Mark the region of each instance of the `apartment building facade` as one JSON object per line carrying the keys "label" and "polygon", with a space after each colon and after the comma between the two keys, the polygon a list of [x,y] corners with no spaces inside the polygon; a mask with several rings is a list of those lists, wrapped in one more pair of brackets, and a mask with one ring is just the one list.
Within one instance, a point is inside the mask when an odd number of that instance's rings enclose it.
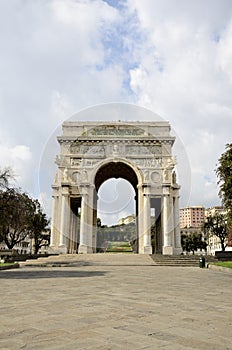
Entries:
{"label": "apartment building facade", "polygon": [[179,212],[179,216],[180,228],[192,228],[192,227],[196,228],[200,228],[203,223],[204,223],[205,219],[205,208],[202,206],[187,206],[189,207],[180,208]]}

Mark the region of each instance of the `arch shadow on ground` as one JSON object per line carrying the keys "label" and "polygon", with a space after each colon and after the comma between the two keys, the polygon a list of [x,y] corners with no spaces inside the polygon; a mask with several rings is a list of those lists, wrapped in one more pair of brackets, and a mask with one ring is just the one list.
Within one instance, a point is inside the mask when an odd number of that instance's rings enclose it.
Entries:
{"label": "arch shadow on ground", "polygon": [[0,279],[39,279],[48,278],[46,279],[53,278],[71,278],[92,277],[101,277],[106,275],[107,271],[84,271],[54,270],[43,270],[37,269],[39,270],[27,271],[18,270],[16,271],[9,271],[5,270],[0,273]]}

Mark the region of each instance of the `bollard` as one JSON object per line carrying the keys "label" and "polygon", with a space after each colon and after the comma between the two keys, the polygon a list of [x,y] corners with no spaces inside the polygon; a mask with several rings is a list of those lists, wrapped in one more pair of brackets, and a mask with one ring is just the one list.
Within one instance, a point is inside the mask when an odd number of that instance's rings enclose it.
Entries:
{"label": "bollard", "polygon": [[199,262],[199,266],[200,268],[204,268],[205,266],[205,259],[202,255],[202,257],[200,257]]}

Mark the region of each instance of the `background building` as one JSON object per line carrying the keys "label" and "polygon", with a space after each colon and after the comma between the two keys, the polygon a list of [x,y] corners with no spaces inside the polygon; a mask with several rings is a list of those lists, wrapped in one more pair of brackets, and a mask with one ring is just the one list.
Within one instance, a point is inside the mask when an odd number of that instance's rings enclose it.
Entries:
{"label": "background building", "polygon": [[202,224],[205,220],[205,208],[202,206],[190,206],[188,207],[180,208],[179,213],[180,228],[192,228],[190,227],[196,228],[200,228]]}
{"label": "background building", "polygon": [[[201,233],[203,239],[207,239],[208,244],[207,249],[207,255],[215,255],[215,251],[221,251],[221,246],[220,239],[216,236],[204,237],[204,232],[202,229],[202,224],[204,223],[208,216],[213,216],[216,214],[226,214],[226,212],[222,206],[213,206],[207,209],[202,206],[190,206],[188,207],[180,208],[179,212],[179,216],[180,224],[181,234],[184,234]],[[228,240],[226,250],[232,250],[232,243],[231,234],[228,234]]]}
{"label": "background building", "polygon": [[118,225],[124,225],[122,224],[126,225],[131,223],[135,223],[135,215],[131,214],[133,215],[130,215],[124,218],[122,218],[118,221]]}

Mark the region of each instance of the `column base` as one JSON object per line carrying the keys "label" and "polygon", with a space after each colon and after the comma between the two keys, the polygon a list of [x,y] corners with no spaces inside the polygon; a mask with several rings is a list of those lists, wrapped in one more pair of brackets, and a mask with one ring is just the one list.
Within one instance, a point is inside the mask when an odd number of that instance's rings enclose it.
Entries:
{"label": "column base", "polygon": [[174,248],[171,246],[163,246],[162,249],[162,254],[165,255],[174,255]]}
{"label": "column base", "polygon": [[56,250],[54,245],[50,245],[48,248],[48,253],[51,254],[56,254],[57,250],[57,248]]}
{"label": "column base", "polygon": [[145,246],[144,249],[144,254],[150,254],[151,256],[152,252],[152,246]]}
{"label": "column base", "polygon": [[89,247],[85,245],[79,245],[78,252],[78,254],[89,254],[93,253],[93,251],[92,247]]}
{"label": "column base", "polygon": [[57,251],[59,254],[67,254],[67,247],[64,245],[59,245]]}
{"label": "column base", "polygon": [[173,248],[173,253],[174,255],[178,255],[182,254],[183,250],[181,247],[179,248]]}

